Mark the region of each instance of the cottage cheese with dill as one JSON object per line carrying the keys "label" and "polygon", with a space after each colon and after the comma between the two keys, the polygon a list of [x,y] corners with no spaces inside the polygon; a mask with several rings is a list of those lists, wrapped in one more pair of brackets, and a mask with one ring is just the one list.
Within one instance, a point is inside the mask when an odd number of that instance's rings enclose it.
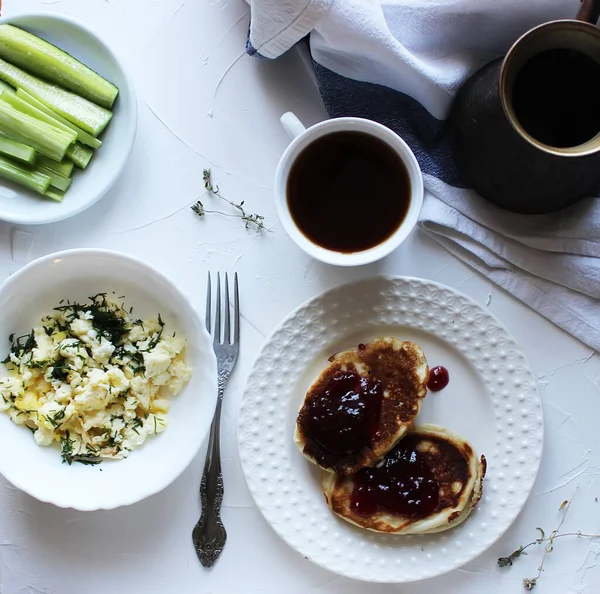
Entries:
{"label": "cottage cheese with dill", "polygon": [[15,423],[29,427],[38,445],[48,446],[55,442],[60,444],[63,461],[96,464],[104,458],[122,458],[145,442],[147,438],[166,430],[170,396],[179,394],[192,374],[184,359],[185,341],[174,333],[168,333],[161,318],[141,320],[134,317],[132,310],[100,293],[83,304],[61,304],[28,335],[17,338],[11,337],[11,349],[4,362],[9,374],[0,379],[0,411],[5,411]]}

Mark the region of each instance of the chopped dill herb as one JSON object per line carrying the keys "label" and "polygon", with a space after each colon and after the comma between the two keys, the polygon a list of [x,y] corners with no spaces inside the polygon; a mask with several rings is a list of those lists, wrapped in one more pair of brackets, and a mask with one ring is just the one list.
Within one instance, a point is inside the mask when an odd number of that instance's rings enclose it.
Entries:
{"label": "chopped dill herb", "polygon": [[67,463],[70,465],[74,462],[78,462],[87,465],[95,465],[101,463],[101,458],[91,454],[73,454],[73,450],[74,440],[71,440],[69,432],[67,431],[64,437],[61,437],[61,456],[63,463]]}
{"label": "chopped dill herb", "polygon": [[64,382],[67,380],[70,369],[68,362],[64,357],[59,357],[59,359],[53,364],[51,374],[50,372],[50,377],[55,380]]}
{"label": "chopped dill herb", "polygon": [[165,425],[164,421],[156,416],[155,414],[154,417],[154,434],[157,435],[157,423],[163,426]]}
{"label": "chopped dill herb", "polygon": [[10,363],[10,354],[13,354],[21,359],[24,355],[32,352],[36,345],[34,333],[32,329],[29,334],[14,338],[14,334],[11,334],[12,339],[9,354],[2,362],[3,364]]}
{"label": "chopped dill herb", "polygon": [[106,293],[99,293],[89,298],[90,303],[84,305],[75,303],[57,307],[55,310],[64,312],[68,319],[73,320],[81,313],[90,314],[92,326],[100,336],[105,338],[116,345],[120,344],[129,331],[125,320],[120,316],[116,312],[106,298]]}
{"label": "chopped dill herb", "polygon": [[161,340],[165,324],[161,317],[160,312],[157,317],[157,319],[160,329],[157,333],[156,331],[153,336],[149,342],[147,348],[142,352],[148,352],[153,350]]}
{"label": "chopped dill herb", "polygon": [[73,460],[72,459],[73,447],[74,441],[70,439],[70,435],[69,431],[65,431],[65,436],[61,437],[61,456],[63,463],[67,463],[71,465]]}
{"label": "chopped dill herb", "polygon": [[31,369],[45,369],[48,365],[49,361],[48,360],[36,361],[30,359],[26,362],[22,363],[27,367]]}
{"label": "chopped dill herb", "polygon": [[61,423],[60,422],[60,421],[64,420],[66,407],[63,407],[63,408],[52,415],[47,415],[46,418],[52,425],[55,429],[59,427]]}
{"label": "chopped dill herb", "polygon": [[142,427],[143,425],[143,421],[141,418],[137,417],[132,421],[132,429],[136,434],[140,435],[138,429]]}

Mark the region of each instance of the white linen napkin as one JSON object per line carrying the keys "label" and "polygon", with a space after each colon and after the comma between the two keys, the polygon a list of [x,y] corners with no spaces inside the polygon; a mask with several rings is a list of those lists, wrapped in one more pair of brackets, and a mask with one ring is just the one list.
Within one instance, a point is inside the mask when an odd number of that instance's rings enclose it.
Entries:
{"label": "white linen napkin", "polygon": [[419,225],[445,248],[559,326],[595,349],[600,351],[600,201],[592,197],[562,212],[543,216],[523,216],[501,211],[465,187],[456,169],[449,146],[445,123],[456,90],[480,66],[505,54],[514,41],[533,26],[552,19],[574,17],[580,5],[580,0],[385,0],[251,0],[252,14],[247,49],[248,53],[274,59],[308,34],[316,79],[325,105],[331,117],[358,116],[376,120],[395,130],[412,148],[425,175],[426,198]]}
{"label": "white linen napkin", "polygon": [[[440,200],[431,191],[427,193],[419,224],[428,233],[449,251],[550,320],[596,350],[600,350],[600,261],[597,256],[600,252],[600,206],[598,199],[588,199],[558,214],[527,217],[505,212],[480,200],[467,200],[461,191],[454,192],[443,187],[445,200]],[[432,189],[440,185],[440,181],[428,179],[427,185]]]}

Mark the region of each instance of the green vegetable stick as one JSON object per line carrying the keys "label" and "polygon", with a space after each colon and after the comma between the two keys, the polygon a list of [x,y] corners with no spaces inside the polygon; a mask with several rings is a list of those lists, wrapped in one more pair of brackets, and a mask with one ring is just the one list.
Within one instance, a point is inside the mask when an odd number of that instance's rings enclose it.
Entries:
{"label": "green vegetable stick", "polygon": [[73,138],[73,143],[78,138],[76,132],[69,127],[56,120],[56,119],[39,110],[17,96],[3,91],[0,94],[0,100],[4,101],[19,111],[34,118],[58,129],[61,130]]}
{"label": "green vegetable stick", "polygon": [[28,93],[22,89],[17,89],[16,96],[33,107],[51,117],[73,131],[77,133],[77,137],[80,142],[97,150],[102,145],[102,141],[101,141],[70,122],[53,111],[42,103],[38,101]]}
{"label": "green vegetable stick", "polygon": [[68,148],[74,141],[75,135],[70,135],[65,132],[25,114],[15,109],[0,99],[0,131],[10,137],[12,132],[19,136],[16,140],[25,139],[26,143],[40,153],[59,161],[63,159]]}
{"label": "green vegetable stick", "polygon": [[15,94],[15,89],[9,85],[4,82],[0,80],[0,92],[4,92],[5,91],[8,93]]}
{"label": "green vegetable stick", "polygon": [[64,198],[65,194],[65,192],[63,192],[54,188],[49,188],[44,194],[44,196],[48,198],[58,202],[62,202]]}
{"label": "green vegetable stick", "polygon": [[39,101],[66,119],[94,136],[98,136],[108,124],[112,117],[112,112],[60,87],[45,82],[9,63],[0,58],[0,79],[14,87],[23,89]]}
{"label": "green vegetable stick", "polygon": [[52,187],[65,192],[68,190],[72,183],[72,179],[67,177],[62,176],[56,173],[50,169],[43,166],[35,166],[35,170],[40,172],[50,177],[50,184]]}
{"label": "green vegetable stick", "polygon": [[35,162],[36,158],[35,150],[29,146],[11,139],[5,136],[0,136],[0,153],[4,155],[25,163],[32,164]]}
{"label": "green vegetable stick", "polygon": [[33,190],[41,194],[45,194],[48,190],[50,185],[50,177],[40,172],[25,168],[5,158],[0,156],[0,177],[6,179]]}
{"label": "green vegetable stick", "polygon": [[0,57],[32,73],[69,90],[106,108],[111,108],[118,94],[119,90],[116,86],[76,59],[54,45],[30,33],[12,25],[4,24],[0,26]]}
{"label": "green vegetable stick", "polygon": [[74,162],[75,166],[81,169],[85,169],[88,165],[90,161],[93,156],[93,150],[77,142],[73,145],[72,145],[67,149],[66,156]]}
{"label": "green vegetable stick", "polygon": [[73,172],[74,164],[73,162],[65,158],[62,162],[58,162],[42,155],[38,155],[36,158],[36,164],[44,167],[64,177],[71,177]]}

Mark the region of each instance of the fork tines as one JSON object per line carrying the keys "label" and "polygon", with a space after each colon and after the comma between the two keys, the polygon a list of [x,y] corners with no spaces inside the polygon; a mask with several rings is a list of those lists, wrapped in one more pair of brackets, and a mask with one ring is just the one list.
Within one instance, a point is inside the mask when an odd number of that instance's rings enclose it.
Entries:
{"label": "fork tines", "polygon": [[[217,273],[215,308],[214,323],[211,324],[212,320],[212,288],[211,273],[208,271],[206,313],[205,318],[206,328],[213,337],[216,344],[235,344],[239,343],[240,321],[239,294],[237,273],[234,274],[234,282],[233,293],[234,297],[233,306],[233,315],[234,319],[233,328],[233,334],[231,331],[231,320],[229,296],[229,283],[228,274],[225,272],[225,279],[223,288],[224,296],[222,300],[221,293],[221,274]],[[224,320],[221,324],[222,311]]]}

